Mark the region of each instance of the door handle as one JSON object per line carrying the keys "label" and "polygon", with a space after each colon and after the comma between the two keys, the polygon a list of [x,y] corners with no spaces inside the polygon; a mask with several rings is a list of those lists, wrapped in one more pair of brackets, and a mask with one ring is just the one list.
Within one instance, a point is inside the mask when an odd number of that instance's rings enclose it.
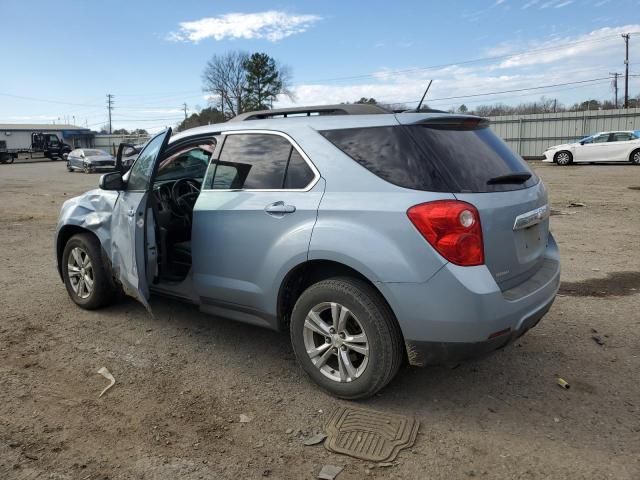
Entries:
{"label": "door handle", "polygon": [[132,217],[136,216],[135,215],[135,210],[132,208],[131,207],[127,213],[127,216]]}
{"label": "door handle", "polygon": [[286,205],[283,201],[279,201],[268,205],[265,208],[265,212],[271,214],[281,214],[292,213],[296,211],[296,207],[293,205]]}

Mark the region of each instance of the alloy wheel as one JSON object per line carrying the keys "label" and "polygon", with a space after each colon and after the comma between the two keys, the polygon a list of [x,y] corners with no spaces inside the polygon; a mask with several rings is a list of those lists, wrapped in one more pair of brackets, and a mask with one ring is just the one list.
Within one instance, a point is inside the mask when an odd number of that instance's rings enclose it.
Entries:
{"label": "alloy wheel", "polygon": [[568,165],[570,162],[570,157],[568,153],[566,152],[562,152],[557,155],[556,159],[556,163],[559,165]]}
{"label": "alloy wheel", "polygon": [[346,307],[336,302],[324,302],[317,305],[310,310],[305,319],[303,335],[306,352],[314,366],[326,377],[337,382],[350,382],[360,377],[366,369],[369,359],[369,344],[367,336],[361,324],[355,315]]}
{"label": "alloy wheel", "polygon": [[639,150],[635,152],[632,157],[632,163],[637,164],[635,165],[640,165],[640,150]]}
{"label": "alloy wheel", "polygon": [[75,247],[71,251],[68,259],[67,268],[69,280],[72,288],[78,297],[85,299],[91,295],[94,285],[94,271],[89,256],[86,251],[79,247]]}

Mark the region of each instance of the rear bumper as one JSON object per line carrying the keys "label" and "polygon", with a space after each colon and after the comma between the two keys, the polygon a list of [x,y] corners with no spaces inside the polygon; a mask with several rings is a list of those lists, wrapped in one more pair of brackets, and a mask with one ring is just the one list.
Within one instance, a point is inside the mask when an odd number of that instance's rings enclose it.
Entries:
{"label": "rear bumper", "polygon": [[522,322],[518,330],[510,331],[497,337],[480,342],[467,343],[445,342],[411,341],[405,341],[409,360],[412,365],[419,366],[453,364],[466,360],[477,358],[487,355],[508,345],[532,328],[536,326],[543,317],[550,309],[554,299],[538,311],[533,313]]}
{"label": "rear bumper", "polygon": [[404,336],[410,363],[414,365],[449,363],[484,354],[504,346],[535,326],[551,307],[560,284],[560,266],[557,245],[550,233],[543,265],[537,273],[525,282],[509,290],[501,291],[486,266],[463,267],[447,264],[425,283],[385,283],[380,286],[398,320]]}

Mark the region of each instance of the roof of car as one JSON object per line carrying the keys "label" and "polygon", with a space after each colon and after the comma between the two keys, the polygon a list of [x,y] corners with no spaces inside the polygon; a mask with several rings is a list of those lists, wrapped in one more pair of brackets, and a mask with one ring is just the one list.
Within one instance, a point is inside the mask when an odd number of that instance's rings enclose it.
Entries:
{"label": "roof of car", "polygon": [[[282,114],[270,115],[266,117],[253,119],[250,114],[256,114],[250,111],[245,120],[237,120],[197,127],[184,131],[172,136],[171,141],[177,140],[184,137],[193,135],[240,130],[270,130],[286,132],[291,129],[298,129],[302,127],[309,127],[315,130],[326,130],[398,125],[398,123],[407,124],[417,123],[438,118],[467,118],[480,119],[478,117],[440,112],[412,112],[394,113],[387,110],[383,111],[378,110],[377,113],[342,113],[331,114],[325,113],[321,114],[282,116]],[[303,107],[297,110],[301,112],[307,112],[312,107]],[[257,112],[261,117],[263,112]],[[364,105],[368,107],[376,105]],[[336,106],[326,106],[332,108]],[[359,109],[362,112],[366,110]]]}
{"label": "roof of car", "polygon": [[252,120],[295,117],[299,116],[346,115],[386,114],[394,112],[376,104],[339,104],[335,105],[305,106],[246,112],[236,116],[229,120],[229,122],[236,122]]}

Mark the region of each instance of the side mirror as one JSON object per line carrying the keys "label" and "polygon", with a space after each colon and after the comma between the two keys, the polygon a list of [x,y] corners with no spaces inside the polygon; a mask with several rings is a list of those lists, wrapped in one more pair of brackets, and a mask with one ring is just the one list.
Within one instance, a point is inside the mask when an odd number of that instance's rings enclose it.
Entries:
{"label": "side mirror", "polygon": [[586,143],[584,141],[580,141],[579,143],[580,145],[584,145]]}
{"label": "side mirror", "polygon": [[121,173],[118,171],[103,174],[100,178],[99,183],[99,188],[105,190],[123,190],[125,186]]}

